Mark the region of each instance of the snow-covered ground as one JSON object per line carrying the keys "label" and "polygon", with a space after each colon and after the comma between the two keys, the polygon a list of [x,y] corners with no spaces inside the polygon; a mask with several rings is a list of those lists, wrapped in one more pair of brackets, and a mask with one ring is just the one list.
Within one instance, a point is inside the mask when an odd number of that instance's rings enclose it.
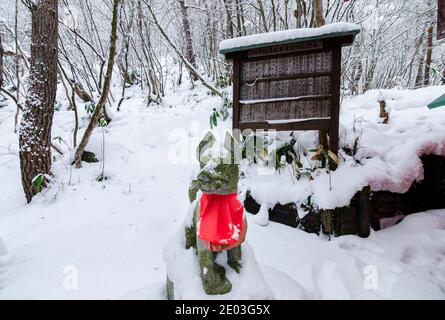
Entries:
{"label": "snow-covered ground", "polygon": [[[96,129],[88,149],[104,160],[106,181],[96,182],[103,163],[85,164],[79,171],[69,165],[72,154],[69,149],[74,116],[72,111],[58,111],[55,115],[53,136],[64,139],[59,145],[66,154],[62,157],[55,153],[53,185],[26,206],[20,182],[17,136],[13,133],[14,109],[12,105],[0,109],[0,236],[5,245],[0,242],[0,299],[28,298],[33,299],[164,299],[166,272],[163,256],[164,247],[181,227],[188,208],[187,189],[194,166],[187,163],[172,163],[175,147],[187,143],[179,138],[182,130],[195,143],[209,126],[209,114],[220,105],[219,99],[208,95],[201,86],[192,91],[185,85],[176,92],[170,92],[162,105],[146,108],[143,95],[136,90],[128,92],[133,98],[125,101],[119,113],[114,112],[113,121],[102,136],[102,129]],[[264,228],[254,223],[254,217],[247,215],[250,221],[247,240],[276,299],[338,299],[445,298],[445,209],[412,215],[392,228],[372,233],[369,239],[347,236],[331,240],[273,223]],[[399,92],[400,99],[406,99],[416,117],[431,112],[424,107],[425,100],[434,100],[445,88],[435,87],[423,92],[421,101],[415,101],[416,92]],[[377,92],[371,92],[356,101],[371,101],[368,109],[363,109],[362,115],[375,118],[379,109],[374,109]],[[358,112],[348,100],[342,117],[347,125]],[[394,118],[406,116],[408,111],[398,110],[395,104]],[[444,116],[444,112],[435,110],[435,117]],[[445,119],[430,122],[432,128]],[[220,129],[231,125],[229,121],[219,125]],[[101,152],[104,135],[105,156]],[[88,120],[82,111],[84,127]]]}

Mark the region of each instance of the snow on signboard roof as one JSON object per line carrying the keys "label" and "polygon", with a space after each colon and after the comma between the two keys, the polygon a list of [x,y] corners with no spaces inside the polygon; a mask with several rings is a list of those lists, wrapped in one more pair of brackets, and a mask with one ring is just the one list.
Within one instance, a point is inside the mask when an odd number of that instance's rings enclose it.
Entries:
{"label": "snow on signboard roof", "polygon": [[223,54],[261,47],[264,47],[274,45],[294,43],[325,38],[330,38],[345,35],[357,35],[361,30],[360,25],[344,22],[326,24],[325,26],[317,28],[306,28],[292,29],[281,31],[257,34],[241,37],[225,40],[220,43],[220,53]]}

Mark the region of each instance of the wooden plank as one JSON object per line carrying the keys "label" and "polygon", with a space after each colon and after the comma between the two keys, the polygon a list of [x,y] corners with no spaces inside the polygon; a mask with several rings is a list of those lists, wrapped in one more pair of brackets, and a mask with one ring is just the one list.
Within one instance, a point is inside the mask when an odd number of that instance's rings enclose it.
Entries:
{"label": "wooden plank", "polygon": [[279,81],[286,80],[294,80],[310,78],[314,78],[331,76],[332,72],[328,71],[330,72],[318,72],[306,73],[302,73],[291,75],[273,77],[269,77],[254,79],[250,79],[244,80],[242,81],[242,85],[255,85],[256,83],[267,82]]}
{"label": "wooden plank", "polygon": [[274,99],[294,97],[315,96],[330,97],[331,93],[331,76],[326,76],[324,77],[310,78],[286,80],[272,81],[255,83],[253,86],[241,85],[241,100],[251,100]]}
{"label": "wooden plank", "polygon": [[[340,97],[341,75],[341,63],[342,47],[336,47],[333,51],[333,76],[331,77],[332,83],[331,85],[332,89],[331,116],[331,125],[329,131],[329,149],[337,155],[338,155],[339,145],[339,127],[340,105]],[[331,163],[331,169],[334,170],[337,168],[337,164]]]}
{"label": "wooden plank", "polygon": [[260,129],[266,130],[287,131],[291,131],[314,130],[329,130],[331,120],[307,120],[309,121],[304,121],[296,123],[274,124],[270,124],[266,122],[240,122],[239,127],[242,131],[247,129],[256,130],[262,130]]}
{"label": "wooden plank", "polygon": [[248,58],[262,57],[266,56],[268,57],[276,55],[306,51],[321,49],[323,48],[323,40],[318,40],[316,41],[312,41],[294,44],[290,44],[274,46],[262,48],[248,50],[247,53]]}
{"label": "wooden plank", "polygon": [[256,104],[240,105],[240,121],[245,122],[258,122],[280,120],[298,119],[319,118],[331,118],[331,99],[325,99],[323,100],[309,100],[287,101],[281,101],[273,103],[262,103]]}
{"label": "wooden plank", "polygon": [[[240,96],[240,88],[241,66],[240,61],[239,59],[235,59],[233,63],[233,117],[232,115],[233,121],[233,129],[239,129],[240,109],[240,102],[239,104]],[[240,141],[238,136],[236,136],[237,141]]]}
{"label": "wooden plank", "polygon": [[262,99],[254,100],[241,100],[239,101],[240,105],[252,105],[263,104],[272,103],[283,102],[294,101],[323,100],[330,99],[332,95],[310,95],[306,96],[289,97],[279,98]]}
{"label": "wooden plank", "polygon": [[272,59],[276,59],[292,57],[297,57],[307,55],[322,53],[327,53],[332,51],[332,47],[327,47],[322,49],[317,49],[299,52],[291,53],[285,53],[276,55],[269,57],[266,56],[262,57],[258,57],[250,58],[249,59],[247,55],[240,55],[239,59],[242,64],[249,62],[266,61]]}
{"label": "wooden plank", "polygon": [[256,79],[272,77],[277,77],[294,76],[300,74],[312,73],[331,72],[332,70],[332,59],[333,55],[331,50],[329,51],[318,52],[314,53],[301,55],[294,55],[267,59],[242,61],[242,73],[241,80],[248,79]]}

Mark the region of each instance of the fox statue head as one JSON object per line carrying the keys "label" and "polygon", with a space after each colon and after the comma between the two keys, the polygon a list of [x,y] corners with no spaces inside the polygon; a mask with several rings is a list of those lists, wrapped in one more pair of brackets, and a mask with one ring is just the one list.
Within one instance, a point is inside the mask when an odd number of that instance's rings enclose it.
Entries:
{"label": "fox statue head", "polygon": [[221,195],[236,194],[238,190],[239,172],[239,160],[241,156],[241,150],[238,144],[231,134],[226,133],[224,145],[219,145],[216,141],[215,137],[210,131],[200,143],[197,150],[197,156],[201,168],[197,178],[197,183],[201,191],[206,194],[216,194]]}

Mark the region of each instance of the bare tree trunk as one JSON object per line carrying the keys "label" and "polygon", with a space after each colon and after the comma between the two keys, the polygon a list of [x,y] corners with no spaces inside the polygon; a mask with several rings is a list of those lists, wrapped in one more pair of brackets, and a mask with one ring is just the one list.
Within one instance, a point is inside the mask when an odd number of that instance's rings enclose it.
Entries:
{"label": "bare tree trunk", "polygon": [[324,26],[326,23],[324,16],[323,4],[322,0],[314,0],[313,5],[314,14],[315,18],[315,26],[318,27]]}
{"label": "bare tree trunk", "polygon": [[263,0],[257,0],[259,9],[260,16],[263,24],[264,30],[266,32],[270,31],[268,29],[268,27],[266,17],[266,13],[265,15]]}
{"label": "bare tree trunk", "polygon": [[[15,23],[14,27],[15,39],[15,55],[16,53],[15,62],[16,84],[16,98],[19,103],[20,101],[20,61],[19,50],[18,29],[18,17],[19,11],[18,7],[19,3],[19,0],[16,0],[15,5]],[[19,108],[19,104],[17,104],[16,113],[15,112],[14,130],[15,134],[17,132],[17,128],[20,109]]]}
{"label": "bare tree trunk", "polygon": [[113,74],[114,61],[116,54],[117,30],[118,23],[119,7],[119,0],[113,0],[113,8],[112,27],[110,39],[110,46],[107,69],[105,76],[103,89],[102,94],[93,114],[89,124],[79,145],[76,151],[75,158],[75,162],[76,168],[81,168],[81,159],[87,145],[95,127],[96,127],[99,121],[101,115],[103,111],[108,98],[108,95],[110,90],[112,74]]}
{"label": "bare tree trunk", "polygon": [[3,58],[4,52],[2,44],[1,32],[0,34],[0,89],[3,85]]}
{"label": "bare tree trunk", "polygon": [[234,36],[234,32],[232,18],[231,12],[229,6],[231,4],[230,0],[223,0],[224,5],[226,13],[227,35],[228,33],[229,38],[233,38]]}
{"label": "bare tree trunk", "polygon": [[424,77],[423,84],[424,86],[428,86],[430,83],[430,73],[432,60],[433,46],[433,27],[432,25],[428,28],[427,37],[427,51],[425,65]]}
{"label": "bare tree trunk", "polygon": [[182,21],[185,35],[186,39],[186,56],[190,63],[196,68],[196,63],[192,42],[192,38],[190,24],[188,16],[187,8],[185,5],[185,1],[183,0],[179,0],[180,7],[181,9]]}
{"label": "bare tree trunk", "polygon": [[301,0],[296,0],[296,8],[294,12],[294,16],[296,19],[296,27],[298,28],[302,28],[303,24],[302,23],[303,9],[302,5]]}
{"label": "bare tree trunk", "polygon": [[145,3],[155,24],[161,33],[164,38],[173,50],[184,63],[188,69],[195,77],[201,81],[203,85],[216,95],[221,96],[219,97],[224,98],[224,97],[221,91],[220,91],[207,81],[204,78],[193,66],[182,53],[174,44],[168,36],[165,31],[159,23],[152,9],[151,4],[149,4],[147,0],[144,0]]}
{"label": "bare tree trunk", "polygon": [[276,10],[275,1],[273,0],[271,0],[271,4],[272,8],[271,9],[272,13],[273,27],[273,31],[277,31],[277,21]]}
{"label": "bare tree trunk", "polygon": [[46,182],[43,176],[51,174],[51,132],[57,86],[58,31],[58,0],[42,0],[30,5],[32,20],[32,31],[30,81],[27,99],[22,118],[19,137],[21,170],[22,182],[27,201],[31,202],[33,196],[40,192],[39,187],[32,181],[41,174],[44,186]]}
{"label": "bare tree trunk", "polygon": [[415,87],[419,87],[422,86],[424,77],[425,53],[423,47],[420,51],[420,53],[418,69],[415,82]]}

